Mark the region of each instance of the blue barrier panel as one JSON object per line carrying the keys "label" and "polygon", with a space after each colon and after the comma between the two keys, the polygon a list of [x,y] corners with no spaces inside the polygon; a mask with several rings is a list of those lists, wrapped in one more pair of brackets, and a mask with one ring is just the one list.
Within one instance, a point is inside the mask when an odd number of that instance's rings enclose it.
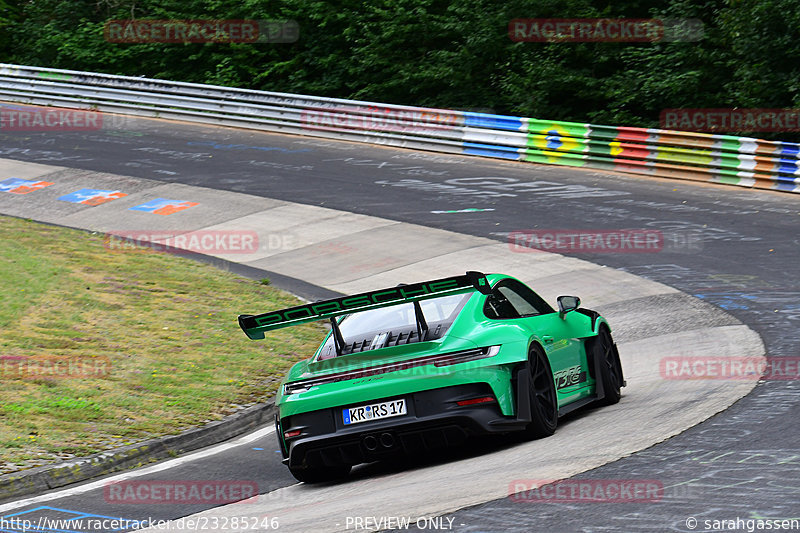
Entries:
{"label": "blue barrier panel", "polygon": [[482,156],[517,160],[521,158],[517,148],[508,147],[497,145],[493,145],[464,142],[463,146],[465,154]]}
{"label": "blue barrier panel", "polygon": [[471,112],[464,112],[465,121],[464,126],[487,128],[497,130],[516,131],[523,131],[523,121],[521,117],[499,115]]}

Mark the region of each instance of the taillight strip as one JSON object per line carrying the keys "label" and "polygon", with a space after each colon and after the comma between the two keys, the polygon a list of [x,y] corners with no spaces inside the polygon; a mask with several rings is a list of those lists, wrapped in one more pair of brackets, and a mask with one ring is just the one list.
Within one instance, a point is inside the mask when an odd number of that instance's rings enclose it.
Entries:
{"label": "taillight strip", "polygon": [[383,364],[359,370],[354,370],[331,374],[318,378],[288,383],[284,387],[284,394],[291,394],[304,391],[315,386],[382,374],[390,372],[395,372],[428,365],[439,367],[452,365],[495,356],[499,351],[499,346],[486,347],[430,356],[426,356],[400,362]]}

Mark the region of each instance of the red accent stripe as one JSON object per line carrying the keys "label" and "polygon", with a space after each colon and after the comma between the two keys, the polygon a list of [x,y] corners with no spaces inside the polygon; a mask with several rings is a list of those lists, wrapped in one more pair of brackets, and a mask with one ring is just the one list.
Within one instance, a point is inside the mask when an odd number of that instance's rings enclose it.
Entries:
{"label": "red accent stripe", "polygon": [[492,396],[485,397],[467,400],[458,401],[456,402],[458,406],[466,406],[483,403],[488,403],[496,401]]}

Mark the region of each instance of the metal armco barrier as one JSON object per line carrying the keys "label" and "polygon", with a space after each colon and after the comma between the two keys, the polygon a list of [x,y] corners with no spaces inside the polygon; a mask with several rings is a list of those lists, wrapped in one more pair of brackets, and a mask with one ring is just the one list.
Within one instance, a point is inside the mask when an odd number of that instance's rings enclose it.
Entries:
{"label": "metal armco barrier", "polygon": [[630,127],[617,127],[438,109],[414,107],[231,88],[216,86],[0,63],[0,100],[4,101],[173,119],[442,152],[590,168],[800,193],[800,144],[733,136]]}

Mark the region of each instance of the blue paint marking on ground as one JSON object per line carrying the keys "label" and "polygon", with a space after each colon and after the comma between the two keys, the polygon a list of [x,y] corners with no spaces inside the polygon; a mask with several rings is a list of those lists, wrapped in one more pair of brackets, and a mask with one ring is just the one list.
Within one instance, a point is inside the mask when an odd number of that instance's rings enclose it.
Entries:
{"label": "blue paint marking on ground", "polygon": [[114,190],[81,189],[70,194],[59,197],[58,200],[74,203],[82,203],[88,200],[92,200],[96,198],[107,197],[119,192],[119,191]]}
{"label": "blue paint marking on ground", "polygon": [[193,202],[158,198],[145,203],[129,208],[129,210],[141,211],[165,215],[168,215],[200,204]]}
{"label": "blue paint marking on ground", "polygon": [[16,110],[27,111],[31,109],[31,107],[27,107],[18,105],[10,104],[0,104],[0,109],[11,109]]}
{"label": "blue paint marking on ground", "polygon": [[[0,517],[0,533],[84,533],[88,531],[117,531],[134,528],[142,525],[144,521],[89,513],[47,506],[38,507]],[[49,517],[42,516],[42,512],[57,513],[67,516]],[[105,527],[99,528],[91,527],[105,523]],[[115,524],[127,526],[125,527],[110,527]],[[71,523],[78,527],[69,528]]]}
{"label": "blue paint marking on ground", "polygon": [[0,182],[0,191],[9,191],[18,187],[23,186],[29,186],[33,184],[38,183],[38,181],[34,181],[21,179],[17,178],[9,178]]}
{"label": "blue paint marking on ground", "polygon": [[129,210],[152,212],[158,209],[171,205],[180,204],[182,201],[165,199],[161,198],[157,198],[146,203],[142,204],[129,208]]}
{"label": "blue paint marking on ground", "polygon": [[704,293],[697,293],[692,295],[702,300],[707,300],[720,307],[727,310],[749,310],[751,304],[759,299],[756,296],[746,293],[731,291],[724,292]]}

